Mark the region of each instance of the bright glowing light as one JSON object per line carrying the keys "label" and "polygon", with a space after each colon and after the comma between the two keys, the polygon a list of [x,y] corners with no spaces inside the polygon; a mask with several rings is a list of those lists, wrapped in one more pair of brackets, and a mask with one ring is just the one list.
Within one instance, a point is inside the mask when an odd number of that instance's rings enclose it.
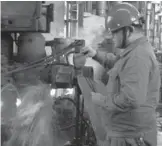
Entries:
{"label": "bright glowing light", "polygon": [[21,102],[21,100],[17,98],[17,102],[16,103],[17,107],[20,106]]}
{"label": "bright glowing light", "polygon": [[51,89],[50,94],[51,96],[55,96],[56,92],[56,90],[55,89]]}
{"label": "bright glowing light", "polygon": [[69,88],[65,90],[67,91],[66,94],[66,95],[71,94],[69,95],[73,94],[74,90],[73,88]]}

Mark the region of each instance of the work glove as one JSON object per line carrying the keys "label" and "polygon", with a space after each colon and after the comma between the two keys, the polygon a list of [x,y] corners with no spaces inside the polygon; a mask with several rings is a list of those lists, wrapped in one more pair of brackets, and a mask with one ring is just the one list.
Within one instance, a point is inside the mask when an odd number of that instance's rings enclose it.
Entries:
{"label": "work glove", "polygon": [[85,46],[81,52],[83,54],[89,57],[94,57],[96,54],[97,53],[96,50],[95,50],[91,47],[90,46],[86,46],[86,48]]}
{"label": "work glove", "polygon": [[80,68],[84,67],[84,66],[86,62],[86,58],[84,54],[76,53],[78,54],[74,54],[73,58],[73,62],[75,67]]}

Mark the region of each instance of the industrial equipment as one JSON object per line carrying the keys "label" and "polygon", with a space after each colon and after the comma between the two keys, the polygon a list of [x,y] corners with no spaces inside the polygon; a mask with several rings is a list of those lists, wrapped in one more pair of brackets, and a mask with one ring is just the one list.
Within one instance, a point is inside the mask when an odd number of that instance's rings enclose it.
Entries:
{"label": "industrial equipment", "polygon": [[[19,54],[20,57],[25,56],[25,57],[30,53],[28,52],[34,51],[38,53],[37,56],[41,56],[45,53],[44,49],[45,45],[43,42],[45,42],[45,37],[44,39],[41,33],[49,33],[50,31],[50,25],[53,20],[54,22],[53,10],[54,12],[54,4],[52,4],[52,3],[48,5],[44,4],[44,2],[40,1],[12,1],[3,1],[5,2],[1,2],[2,9],[1,10],[1,27],[2,47],[1,52],[6,56],[7,56],[9,60],[13,60],[14,54],[14,53]],[[15,48],[14,44],[15,42],[16,46]],[[39,48],[38,44],[40,44]],[[23,55],[26,54],[27,52],[27,55]],[[29,56],[28,58],[25,59],[29,59]],[[6,45],[9,44],[11,45]],[[34,47],[35,49],[32,48]],[[37,55],[33,56],[34,57]]]}
{"label": "industrial equipment", "polygon": [[4,32],[11,32],[9,33],[18,32],[43,32],[43,33],[51,31],[50,30],[50,22],[54,21],[53,20],[53,13],[54,5],[52,4],[48,5],[44,5],[42,1],[34,2],[28,2],[21,1],[17,2],[2,2],[2,14],[1,20],[2,18],[1,25],[1,31]]}
{"label": "industrial equipment", "polygon": [[[51,88],[56,89],[61,88],[65,89],[70,88],[74,88],[74,100],[66,96],[55,99],[54,105],[66,100],[71,102],[76,106],[75,123],[74,125],[75,129],[75,138],[67,145],[72,146],[82,146],[86,145],[93,146],[97,144],[95,132],[89,118],[85,117],[84,112],[85,101],[82,97],[82,95],[88,96],[88,93],[83,93],[86,87],[83,88],[82,84],[86,83],[81,78],[87,79],[87,83],[89,83],[89,91],[90,87],[95,93],[95,90],[90,80],[93,80],[93,69],[85,66],[85,58],[80,53],[81,48],[85,46],[85,40],[71,39],[79,36],[79,28],[83,26],[83,17],[84,7],[88,8],[84,10],[106,18],[110,8],[118,2],[109,2],[103,1],[99,2],[75,2],[69,1],[65,2],[65,16],[64,21],[66,29],[66,38],[56,38],[50,41],[46,41],[42,34],[43,33],[51,33],[50,23],[54,21],[54,4],[49,2],[48,3],[39,1],[3,1],[1,4],[1,38],[2,46],[1,53],[8,58],[8,64],[12,61],[21,62],[21,67],[9,69],[5,74],[6,82],[8,82],[8,76],[15,76],[18,74],[34,68],[41,68],[39,74],[41,81],[51,85]],[[158,13],[155,9],[157,4],[141,2],[136,5],[140,10],[146,19],[145,34],[151,41],[153,46],[158,41],[155,41],[158,35],[159,38],[157,47],[160,51],[162,48],[161,38],[162,22],[162,17],[159,13],[157,20],[157,14],[154,22],[154,15]],[[52,49],[52,53],[50,56],[46,56],[45,50],[45,46],[50,46]],[[70,54],[74,54],[73,65],[69,63],[68,57]],[[100,46],[110,44],[110,40],[105,40]],[[75,57],[79,57],[82,59],[79,63],[75,61]],[[71,125],[65,126],[62,130],[70,129]],[[148,8],[145,10],[141,9],[141,5]],[[154,13],[151,12],[152,4],[153,6]],[[23,65],[23,63],[27,63],[27,65]],[[153,32],[151,38],[151,31]],[[150,24],[153,26],[151,29]]]}
{"label": "industrial equipment", "polygon": [[[84,40],[71,40],[60,38],[55,38],[55,39],[51,41],[47,41],[46,44],[47,45],[52,47],[52,55],[44,58],[43,59],[32,62],[25,66],[11,71],[6,74],[9,75],[13,75],[13,77],[16,73],[23,72],[30,69],[42,66],[40,74],[40,79],[44,82],[48,84],[51,84],[51,88],[55,89],[60,88],[65,88],[63,89],[72,88],[74,89],[75,96],[74,94],[74,99],[66,98],[65,97],[57,98],[54,104],[57,104],[58,101],[62,101],[67,100],[71,101],[76,107],[75,126],[75,136],[73,140],[71,145],[95,145],[96,142],[94,133],[92,128],[89,123],[91,123],[83,116],[84,110],[84,102],[83,98],[81,98],[82,93],[79,86],[77,78],[79,76],[84,76],[84,77],[93,79],[93,69],[90,67],[84,67],[85,62],[85,58],[84,55],[80,56],[83,63],[79,64],[74,59],[74,65],[70,65],[68,60],[68,56],[72,53],[75,55],[79,54],[81,49],[85,44]],[[91,135],[91,139],[89,136],[85,136],[85,131],[86,133]],[[67,127],[62,129],[63,130],[69,129]],[[88,129],[91,129],[89,133]]]}

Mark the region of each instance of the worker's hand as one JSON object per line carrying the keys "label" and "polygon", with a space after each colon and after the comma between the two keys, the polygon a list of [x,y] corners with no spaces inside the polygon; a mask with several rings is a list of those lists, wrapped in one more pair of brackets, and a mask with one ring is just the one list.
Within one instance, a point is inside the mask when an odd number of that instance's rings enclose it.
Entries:
{"label": "worker's hand", "polygon": [[76,54],[74,54],[73,59],[74,66],[77,68],[81,68],[84,67],[84,66],[86,62],[86,56],[84,54],[78,53]]}
{"label": "worker's hand", "polygon": [[95,104],[103,106],[102,105],[104,104],[105,100],[105,96],[103,96],[103,95],[99,93],[91,92],[92,100]]}
{"label": "worker's hand", "polygon": [[86,48],[85,46],[81,52],[83,54],[88,56],[89,57],[94,57],[96,54],[97,53],[96,50],[95,50],[91,47],[90,46],[86,46]]}

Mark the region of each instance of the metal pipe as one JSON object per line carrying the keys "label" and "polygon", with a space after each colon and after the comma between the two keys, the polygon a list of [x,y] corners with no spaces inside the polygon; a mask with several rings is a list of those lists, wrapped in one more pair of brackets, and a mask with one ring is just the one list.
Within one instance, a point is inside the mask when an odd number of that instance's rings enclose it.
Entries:
{"label": "metal pipe", "polygon": [[160,8],[161,14],[159,16],[159,50],[162,50],[162,1],[160,4]]}
{"label": "metal pipe", "polygon": [[162,44],[162,16],[159,16],[159,24],[160,22],[159,29],[159,50],[162,50],[162,46],[161,48]]}
{"label": "metal pipe", "polygon": [[154,44],[155,42],[155,48],[158,48],[158,44],[157,40],[158,34],[158,15],[155,15],[155,24],[154,33],[155,39]]}
{"label": "metal pipe", "polygon": [[143,26],[142,27],[144,31],[144,35],[146,35],[146,27],[145,29],[146,25],[146,22],[147,18],[146,20],[147,16],[146,18],[147,14],[146,16],[147,12],[147,2],[145,1],[141,4],[144,4],[140,7],[142,7],[141,14],[141,16],[143,16],[145,20],[145,22]]}
{"label": "metal pipe", "polygon": [[68,1],[68,24],[69,22],[68,28],[69,26],[68,31],[68,37],[71,37],[71,11],[70,13],[71,7],[71,5]]}
{"label": "metal pipe", "polygon": [[79,5],[79,14],[78,21],[79,25],[78,23],[79,27],[79,28],[83,28],[83,21],[84,9],[84,5],[82,1]]}
{"label": "metal pipe", "polygon": [[68,5],[66,1],[65,2],[65,13],[66,11],[65,16],[65,18],[66,22],[65,20],[66,24],[66,37],[68,37],[68,24],[69,26],[68,19]]}
{"label": "metal pipe", "polygon": [[77,10],[76,11],[77,15],[76,13],[76,21],[77,19],[76,26],[76,36],[74,37],[78,37],[79,33],[79,15],[80,9],[79,5],[81,4],[77,4],[76,7]]}
{"label": "metal pipe", "polygon": [[71,27],[70,19],[71,19],[70,11],[71,7],[68,1],[65,2],[66,12],[66,37],[70,37]]}
{"label": "metal pipe", "polygon": [[92,12],[92,1],[86,1],[85,4],[85,12],[93,13]]}
{"label": "metal pipe", "polygon": [[71,8],[70,11],[71,15],[70,20],[71,27],[70,25],[71,32],[70,30],[70,37],[74,37],[76,34],[76,22],[73,21],[76,20],[76,16],[77,10],[76,5],[78,4],[74,3],[70,3]]}
{"label": "metal pipe", "polygon": [[151,2],[146,2],[146,8],[147,6],[146,11],[146,17],[145,30],[145,35],[148,39],[149,41],[150,39],[149,40],[150,33],[150,29],[149,31],[150,27],[150,21],[151,13],[151,9],[152,5]]}
{"label": "metal pipe", "polygon": [[74,2],[70,4],[71,6],[71,12],[70,10],[71,16],[70,22],[71,24],[71,36],[69,37],[71,37],[74,38],[72,37],[76,38],[78,34],[78,26],[79,12],[79,3],[77,2],[74,3]]}
{"label": "metal pipe", "polygon": [[152,6],[152,31],[151,29],[152,33],[152,41],[151,39],[152,43],[152,46],[156,45],[155,44],[155,3],[153,3]]}
{"label": "metal pipe", "polygon": [[106,14],[107,8],[107,1],[96,1],[96,15],[103,16],[107,15]]}

